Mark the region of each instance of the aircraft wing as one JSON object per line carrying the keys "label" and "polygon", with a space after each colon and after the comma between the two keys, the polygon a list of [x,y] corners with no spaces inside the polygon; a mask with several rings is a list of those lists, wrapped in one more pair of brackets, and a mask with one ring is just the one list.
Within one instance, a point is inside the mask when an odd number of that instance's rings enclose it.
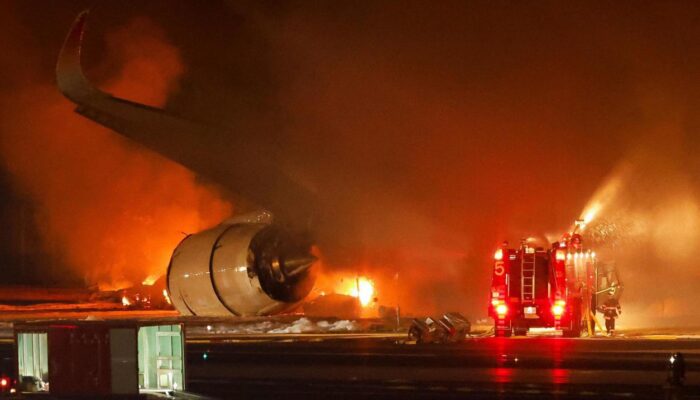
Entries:
{"label": "aircraft wing", "polygon": [[[163,110],[115,97],[92,86],[83,73],[81,62],[81,44],[88,12],[84,11],[77,17],[66,39],[58,59],[56,73],[58,87],[63,94],[77,105],[76,112],[137,142],[185,166],[204,177],[272,212],[275,216],[275,220],[300,229],[306,229],[311,220],[315,207],[315,196],[285,173],[275,160],[267,159],[265,149],[255,148],[241,139],[228,129],[200,124],[168,113]],[[222,151],[217,140],[229,147],[231,151]]]}

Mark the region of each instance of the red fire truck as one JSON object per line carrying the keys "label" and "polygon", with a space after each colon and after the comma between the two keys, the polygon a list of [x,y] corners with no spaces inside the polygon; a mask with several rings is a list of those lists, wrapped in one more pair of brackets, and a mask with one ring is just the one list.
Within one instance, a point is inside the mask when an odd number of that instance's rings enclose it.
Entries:
{"label": "red fire truck", "polygon": [[[495,251],[489,315],[494,319],[496,336],[525,335],[529,328],[536,327],[554,328],[561,331],[565,337],[579,337],[584,330],[591,331],[591,316],[595,313],[597,294],[610,291],[608,287],[602,291],[598,291],[597,262],[596,252],[583,248],[580,234],[567,235],[559,242],[555,242],[550,249],[530,246],[527,240],[523,240],[519,248],[509,248],[507,242]],[[610,286],[609,280],[604,286]]]}

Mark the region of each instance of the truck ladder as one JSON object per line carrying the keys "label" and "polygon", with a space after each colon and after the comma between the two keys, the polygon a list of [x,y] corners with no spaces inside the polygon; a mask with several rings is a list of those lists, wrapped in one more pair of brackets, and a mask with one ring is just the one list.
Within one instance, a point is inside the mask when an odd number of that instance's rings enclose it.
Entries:
{"label": "truck ladder", "polygon": [[530,302],[534,302],[535,294],[535,274],[536,252],[528,253],[524,251],[521,258],[521,300],[523,303]]}

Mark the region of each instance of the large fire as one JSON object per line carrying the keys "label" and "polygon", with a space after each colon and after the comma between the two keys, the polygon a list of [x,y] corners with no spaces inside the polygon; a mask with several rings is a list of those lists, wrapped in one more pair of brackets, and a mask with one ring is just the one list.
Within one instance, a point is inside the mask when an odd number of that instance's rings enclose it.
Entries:
{"label": "large fire", "polygon": [[371,304],[374,294],[374,282],[364,277],[358,277],[356,280],[356,285],[348,294],[358,299],[363,307],[366,307]]}
{"label": "large fire", "polygon": [[[329,290],[322,290],[320,294],[325,294],[326,292],[330,292],[354,297],[358,299],[362,307],[368,307],[374,304],[375,296],[375,284],[373,280],[363,276],[341,276],[332,279],[333,282]],[[325,286],[322,283],[321,286]]]}
{"label": "large fire", "polygon": [[[182,238],[182,232],[196,232],[217,223],[231,214],[232,206],[213,188],[199,182],[191,171],[83,118],[73,112],[74,106],[62,97],[52,81],[46,85],[27,85],[21,93],[7,92],[4,87],[0,97],[0,132],[0,150],[4,163],[22,191],[29,194],[37,208],[36,221],[47,249],[74,269],[90,286],[96,284],[103,290],[114,290],[132,286],[138,281],[148,285],[165,272],[172,250]],[[185,70],[178,48],[169,41],[162,29],[143,19],[136,19],[127,25],[107,34],[105,38],[113,74],[99,85],[110,93],[154,106],[163,106]],[[31,70],[28,75],[40,77],[39,72]]]}

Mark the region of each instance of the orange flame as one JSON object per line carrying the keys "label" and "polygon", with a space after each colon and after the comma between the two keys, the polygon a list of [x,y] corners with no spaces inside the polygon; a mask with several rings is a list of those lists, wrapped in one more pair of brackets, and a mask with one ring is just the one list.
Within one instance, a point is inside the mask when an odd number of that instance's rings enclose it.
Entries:
{"label": "orange flame", "polygon": [[365,277],[359,277],[355,278],[345,278],[341,279],[339,284],[335,287],[334,292],[347,295],[358,298],[360,304],[364,307],[369,306],[372,302],[375,292],[375,285],[373,281]]}
{"label": "orange flame", "polygon": [[158,275],[152,274],[154,275],[150,275],[142,281],[142,285],[147,286],[152,286],[156,282],[159,277]]}
{"label": "orange flame", "polygon": [[[182,232],[196,232],[215,224],[231,214],[232,205],[221,197],[217,189],[199,182],[191,171],[75,114],[74,105],[62,97],[54,85],[39,84],[24,86],[21,92],[0,92],[0,132],[0,153],[20,190],[27,193],[37,204],[36,222],[46,249],[70,267],[90,285],[97,284],[103,290],[123,288],[164,273],[173,249],[182,238]],[[163,30],[142,18],[106,35],[110,65],[119,66],[101,86],[107,91],[121,97],[155,106],[165,105],[169,93],[174,92],[185,69],[178,49],[167,38]]]}

